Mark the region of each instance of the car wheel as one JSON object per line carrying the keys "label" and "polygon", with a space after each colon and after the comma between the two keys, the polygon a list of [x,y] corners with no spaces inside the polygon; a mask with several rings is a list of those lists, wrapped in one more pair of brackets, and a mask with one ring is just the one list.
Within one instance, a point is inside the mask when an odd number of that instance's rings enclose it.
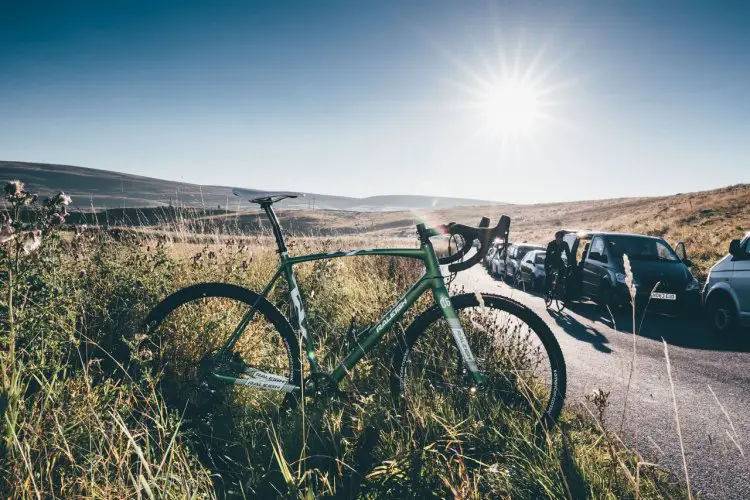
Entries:
{"label": "car wheel", "polygon": [[711,298],[707,306],[707,318],[713,330],[718,333],[729,333],[735,329],[737,321],[737,312],[734,304],[728,296],[721,294]]}

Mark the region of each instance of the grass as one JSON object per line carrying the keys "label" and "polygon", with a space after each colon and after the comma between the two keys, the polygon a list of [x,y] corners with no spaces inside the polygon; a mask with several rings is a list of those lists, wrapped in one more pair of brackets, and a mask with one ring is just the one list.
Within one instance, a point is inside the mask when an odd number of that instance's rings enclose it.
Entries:
{"label": "grass", "polygon": [[[602,416],[607,396],[601,395],[588,406],[569,404],[555,430],[540,437],[534,435],[535,416],[508,405],[495,408],[489,424],[462,417],[461,408],[432,406],[402,416],[395,412],[388,393],[388,357],[405,327],[428,302],[418,303],[372,355],[366,358],[342,387],[354,395],[352,400],[308,401],[303,410],[276,412],[250,391],[224,390],[212,402],[207,426],[181,392],[172,392],[162,376],[135,376],[125,340],[134,337],[151,307],[171,292],[195,282],[222,281],[259,290],[276,268],[276,256],[267,236],[242,237],[217,235],[206,240],[191,240],[186,233],[134,234],[125,238],[91,230],[75,235],[46,231],[41,247],[26,255],[12,239],[1,246],[0,313],[2,384],[0,395],[0,496],[11,498],[93,497],[104,498],[306,497],[613,498],[671,498],[688,496],[674,478],[657,467],[639,467],[640,458],[603,427]],[[309,309],[309,322],[320,343],[319,360],[328,368],[345,348],[345,334],[354,314],[359,325],[372,324],[422,271],[414,261],[369,256],[299,265],[298,279]],[[186,322],[178,323],[171,340],[180,366],[189,367],[218,341],[207,329],[195,336]],[[295,253],[389,244],[380,239],[310,237],[295,239]],[[250,355],[259,346],[247,341],[237,347]],[[186,367],[176,376],[184,381],[194,373]],[[271,298],[285,310],[279,290]],[[393,240],[394,246],[413,243]]]}
{"label": "grass", "polygon": [[[350,236],[390,238],[397,237],[413,238],[415,222],[423,221],[432,224],[455,221],[473,225],[478,223],[478,214],[487,214],[496,222],[501,214],[512,216],[511,234],[513,241],[545,244],[552,239],[556,230],[566,228],[628,232],[663,237],[672,245],[684,240],[690,258],[694,263],[692,270],[698,279],[704,280],[711,266],[727,252],[730,240],[741,237],[750,225],[750,208],[746,202],[750,194],[750,185],[744,184],[707,191],[669,196],[523,205],[510,204],[403,212],[365,212],[322,210],[280,210],[279,214],[284,230],[298,236]],[[162,230],[168,233],[188,231],[192,234],[247,233],[268,228],[260,212],[212,210],[201,208],[162,208],[112,210],[78,216],[81,222],[128,226],[149,226],[149,231]]]}

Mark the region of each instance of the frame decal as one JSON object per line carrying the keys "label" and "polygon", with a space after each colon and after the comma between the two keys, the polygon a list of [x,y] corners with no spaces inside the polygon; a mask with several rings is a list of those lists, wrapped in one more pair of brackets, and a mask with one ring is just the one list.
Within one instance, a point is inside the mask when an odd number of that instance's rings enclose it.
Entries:
{"label": "frame decal", "polygon": [[289,292],[292,302],[296,311],[296,315],[298,320],[298,326],[303,340],[307,340],[308,333],[305,324],[306,313],[302,304],[301,298],[298,285],[295,283],[293,288]]}
{"label": "frame decal", "polygon": [[471,351],[464,331],[458,319],[456,318],[448,318],[448,322],[451,328],[454,339],[464,361],[467,365],[470,371],[477,373],[479,370],[472,352]]}

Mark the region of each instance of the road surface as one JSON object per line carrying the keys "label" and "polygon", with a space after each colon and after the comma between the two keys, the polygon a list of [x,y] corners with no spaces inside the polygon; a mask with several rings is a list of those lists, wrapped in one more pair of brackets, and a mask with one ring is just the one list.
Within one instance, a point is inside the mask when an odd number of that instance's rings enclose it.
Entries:
{"label": "road surface", "polygon": [[547,312],[542,298],[512,288],[489,276],[482,267],[476,267],[459,275],[452,286],[510,296],[530,307],[549,324],[561,346],[566,361],[568,385],[566,401],[584,401],[584,396],[597,388],[610,392],[610,405],[605,419],[610,430],[617,431],[631,448],[635,445],[635,429],[638,434],[638,449],[645,460],[662,464],[684,479],[684,472],[662,337],[668,344],[680,424],[691,487],[704,498],[750,499],[750,331],[728,339],[716,339],[701,322],[647,314],[636,338],[636,370],[628,395],[627,408],[623,419],[626,388],[632,365],[634,344],[631,319],[617,317],[617,330],[595,304],[574,304],[573,309],[553,314]]}

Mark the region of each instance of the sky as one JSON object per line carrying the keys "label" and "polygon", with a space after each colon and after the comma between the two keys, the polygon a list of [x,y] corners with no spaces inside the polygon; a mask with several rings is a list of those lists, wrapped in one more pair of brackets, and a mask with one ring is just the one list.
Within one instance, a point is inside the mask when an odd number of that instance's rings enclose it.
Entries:
{"label": "sky", "polygon": [[750,181],[750,6],[747,2],[503,0],[256,1],[69,1],[0,0],[0,160],[69,164],[195,183],[310,192],[361,197],[388,194],[418,194],[528,203],[689,192]]}

